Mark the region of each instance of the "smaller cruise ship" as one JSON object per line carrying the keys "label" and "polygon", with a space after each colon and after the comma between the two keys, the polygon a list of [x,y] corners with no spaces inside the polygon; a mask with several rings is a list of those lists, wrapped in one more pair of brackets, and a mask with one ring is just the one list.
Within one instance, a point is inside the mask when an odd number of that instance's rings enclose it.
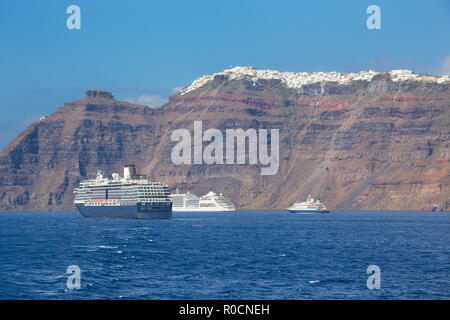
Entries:
{"label": "smaller cruise ship", "polygon": [[185,193],[179,193],[178,188],[175,193],[170,195],[173,202],[172,211],[177,212],[222,212],[235,211],[235,207],[233,203],[222,195],[221,193],[218,195],[211,191],[202,197],[198,197],[194,194],[189,192]]}
{"label": "smaller cruise ship", "polygon": [[291,212],[296,213],[328,213],[329,211],[319,199],[316,201],[309,195],[306,201],[302,202],[297,202],[287,209]]}

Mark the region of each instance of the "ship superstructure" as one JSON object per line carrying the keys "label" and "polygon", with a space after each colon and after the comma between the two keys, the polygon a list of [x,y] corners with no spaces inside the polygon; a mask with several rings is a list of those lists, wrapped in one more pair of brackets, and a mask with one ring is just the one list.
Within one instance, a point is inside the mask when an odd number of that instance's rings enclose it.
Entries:
{"label": "ship superstructure", "polygon": [[172,200],[169,196],[168,186],[160,182],[150,182],[145,176],[136,174],[136,170],[134,165],[124,166],[124,178],[120,177],[117,173],[112,173],[112,179],[104,177],[102,173],[98,170],[96,178],[83,181],[74,191],[75,195],[74,203],[81,214],[85,217],[110,218],[160,219],[167,219],[171,217],[172,207]]}

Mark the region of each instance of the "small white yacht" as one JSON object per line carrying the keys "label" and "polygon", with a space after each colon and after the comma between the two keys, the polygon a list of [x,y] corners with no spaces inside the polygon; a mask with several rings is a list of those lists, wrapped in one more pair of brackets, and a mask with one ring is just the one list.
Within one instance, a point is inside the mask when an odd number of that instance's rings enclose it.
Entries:
{"label": "small white yacht", "polygon": [[296,213],[328,213],[329,211],[319,199],[316,201],[309,195],[306,201],[302,202],[297,202],[287,209],[291,212]]}

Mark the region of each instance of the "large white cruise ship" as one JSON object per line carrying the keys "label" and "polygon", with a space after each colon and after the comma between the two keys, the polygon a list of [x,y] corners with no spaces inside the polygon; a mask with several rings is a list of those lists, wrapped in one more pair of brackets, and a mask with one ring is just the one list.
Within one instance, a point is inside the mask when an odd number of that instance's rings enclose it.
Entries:
{"label": "large white cruise ship", "polygon": [[291,212],[296,213],[327,213],[330,211],[319,201],[321,200],[314,201],[314,199],[309,195],[306,201],[302,202],[297,202],[287,209]]}
{"label": "large white cruise ship", "polygon": [[74,203],[82,216],[87,217],[103,218],[142,219],[169,219],[172,214],[172,201],[169,197],[169,191],[167,185],[160,182],[150,182],[145,176],[136,174],[136,170],[134,165],[129,165],[124,168],[124,178],[120,177],[117,173],[112,173],[112,179],[103,176],[100,171],[97,174],[96,178],[83,181],[78,187],[74,189],[75,196]]}
{"label": "large white cruise ship", "polygon": [[173,202],[172,211],[177,212],[216,212],[235,211],[235,207],[233,203],[221,194],[217,195],[217,194],[211,191],[205,195],[199,198],[194,194],[189,192],[185,193],[179,193],[178,188],[175,193],[170,195]]}

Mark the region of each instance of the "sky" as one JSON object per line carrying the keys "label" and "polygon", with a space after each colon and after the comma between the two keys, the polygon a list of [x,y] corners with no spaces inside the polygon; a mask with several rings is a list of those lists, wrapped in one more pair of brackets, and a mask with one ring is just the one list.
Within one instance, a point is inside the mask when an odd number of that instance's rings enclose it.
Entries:
{"label": "sky", "polygon": [[[169,96],[202,75],[216,73],[233,66],[252,66],[259,69],[299,72],[331,71],[350,72],[371,69],[378,71],[388,71],[392,69],[407,69],[426,74],[450,74],[450,0],[406,1],[359,0],[327,1],[207,0],[174,1],[63,0],[0,0],[0,151],[24,129],[43,115],[49,115],[66,102],[82,98],[86,89],[101,89],[111,91],[116,99],[153,106],[162,105]],[[366,11],[369,5],[378,5],[381,13],[381,29],[368,29],[366,23],[370,15]],[[68,29],[66,23],[70,15],[66,11],[70,5],[77,5],[81,12],[81,29]]]}

